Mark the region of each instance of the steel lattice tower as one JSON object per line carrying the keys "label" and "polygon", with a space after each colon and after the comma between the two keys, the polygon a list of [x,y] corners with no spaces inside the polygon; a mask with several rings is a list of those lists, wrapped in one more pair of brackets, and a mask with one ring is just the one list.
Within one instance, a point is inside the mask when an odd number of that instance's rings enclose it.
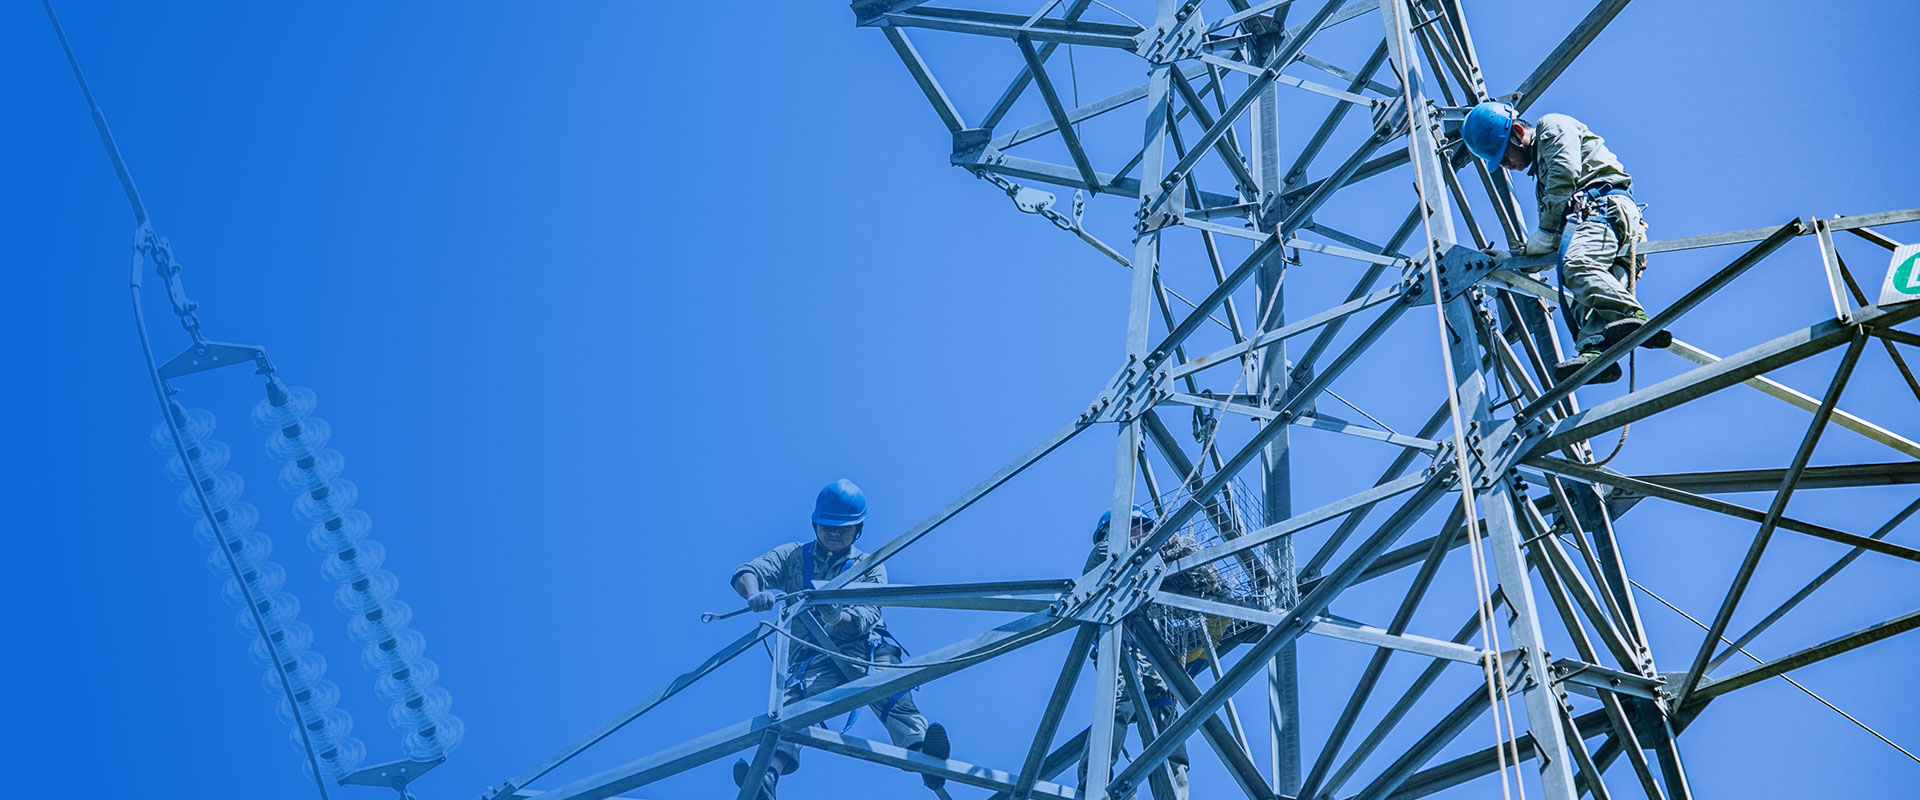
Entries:
{"label": "steel lattice tower", "polygon": [[[1549,367],[1565,355],[1553,315],[1558,293],[1531,275],[1552,257],[1514,257],[1531,215],[1501,170],[1488,171],[1459,145],[1457,122],[1476,101],[1505,98],[1525,113],[1627,3],[1602,0],[1530,75],[1502,95],[1484,74],[1459,0],[1139,0],[1120,10],[1098,0],[1046,0],[1020,13],[897,0],[855,0],[856,23],[883,34],[952,136],[951,161],[1131,271],[1124,359],[1082,412],[1050,436],[869,556],[866,566],[888,561],[1075,437],[1115,434],[1111,511],[1123,520],[1136,502],[1154,505],[1161,523],[1140,543],[1108,536],[1104,559],[1079,577],[922,586],[857,585],[853,569],[807,593],[659,691],[484,797],[605,798],[744,751],[764,770],[778,739],[988,790],[997,798],[1167,796],[1165,761],[1183,743],[1208,750],[1247,798],[1415,798],[1511,768],[1544,797],[1692,798],[1678,737],[1718,697],[1919,626],[1920,611],[1897,616],[1777,659],[1722,670],[1742,648],[1863,553],[1920,562],[1920,551],[1884,539],[1920,507],[1918,500],[1867,536],[1789,516],[1796,491],[1920,482],[1920,445],[1837,406],[1864,354],[1883,347],[1918,400],[1920,387],[1896,344],[1920,347],[1920,336],[1895,327],[1920,315],[1913,251],[1873,229],[1920,219],[1920,208],[1646,242],[1648,256],[1719,247],[1739,252],[1601,359],[1618,361],[1802,236],[1817,249],[1834,314],[1759,334],[1752,345],[1722,359],[1678,340],[1668,349],[1698,366],[1585,407],[1579,394],[1601,363],[1554,385]],[[1014,620],[834,688],[572,783],[538,792],[527,787],[742,653],[814,625],[812,606],[854,603],[1017,613]],[[1022,762],[996,768],[923,755],[813,726],[876,700],[1055,636],[1072,640]],[[1697,648],[1656,659],[1623,551],[1633,546],[1631,509],[1652,499],[1753,524],[1752,541]],[[1607,436],[1637,421],[1678,413],[1741,383],[1811,414],[1784,467],[1633,475],[1607,466]],[[1838,543],[1849,553],[1750,629],[1730,626],[1770,540],[1781,531]],[[1315,429],[1385,457],[1386,467],[1332,502],[1295,510],[1293,428]],[[965,119],[908,32],[992,41],[1009,60],[968,67],[1012,74],[979,120]],[[1404,434],[1333,393],[1340,378],[1430,358],[1437,348],[1444,386],[1421,386],[1424,423]],[[1300,724],[1296,641],[1309,634],[1372,647],[1369,664],[1344,685],[1310,687],[1349,697],[1326,730]],[[1177,694],[1179,715],[1163,730],[1147,719],[1142,751],[1116,769],[1109,725],[1121,694],[1144,706],[1128,647],[1137,648]],[[1450,639],[1410,633],[1415,611],[1444,602],[1428,590],[1447,571],[1474,573],[1478,603]],[[1834,244],[1840,231],[1908,259],[1872,303]],[[1841,427],[1902,455],[1901,462],[1811,465],[1827,429]],[[1145,81],[1080,103],[1078,66],[1062,84],[1061,48]],[[1379,175],[1412,184],[1388,215],[1371,195],[1347,214],[1376,224],[1350,231],[1325,219]],[[1272,749],[1256,753],[1232,700],[1259,680],[1266,684]],[[1395,654],[1427,662],[1369,731],[1360,726]],[[1837,349],[1839,365],[1819,395],[1798,392],[1767,374]],[[1368,55],[1357,70],[1315,56],[1308,47],[1361,28]],[[1446,672],[1479,676],[1449,710],[1422,719],[1418,705]],[[1283,290],[1292,273],[1358,273],[1332,301]],[[1469,728],[1492,719],[1502,743],[1434,764]],[[1371,625],[1333,613],[1333,603],[1365,594],[1395,610]],[[291,441],[301,430],[284,391],[271,386],[265,415]],[[444,757],[447,718],[421,715],[422,763]],[[1204,572],[1231,590],[1205,596],[1169,588],[1174,577]],[[1076,686],[1090,686],[1095,707],[1087,725],[1065,713]],[[169,262],[121,168],[151,258]],[[1099,194],[1124,199],[1131,218],[1087,216]],[[210,366],[152,366],[164,408],[166,381]],[[1002,122],[1036,98],[1044,114],[1020,128]],[[1766,508],[1742,506],[1717,495],[1770,491]],[[165,440],[188,463],[190,446],[177,423]],[[1036,183],[1075,191],[1070,213]],[[1167,419],[1175,412],[1193,415],[1190,442]],[[1364,423],[1321,408],[1324,399],[1352,407]],[[290,455],[307,471],[324,441]],[[235,353],[272,375],[258,348]],[[200,498],[212,530],[216,503]],[[1350,148],[1331,168],[1320,156]]]}

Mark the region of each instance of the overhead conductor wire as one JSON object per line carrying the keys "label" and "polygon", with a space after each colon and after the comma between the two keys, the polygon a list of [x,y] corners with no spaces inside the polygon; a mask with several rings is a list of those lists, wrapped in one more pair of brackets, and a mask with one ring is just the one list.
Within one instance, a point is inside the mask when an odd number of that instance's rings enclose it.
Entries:
{"label": "overhead conductor wire", "polygon": [[243,579],[231,547],[220,533],[222,526],[214,516],[201,479],[196,474],[168,396],[168,389],[155,360],[141,305],[142,271],[149,218],[127,166],[118,150],[104,116],[92,93],[70,44],[49,0],[41,1],[86,100],[97,130],[130,203],[137,222],[136,238],[130,277],[132,308],[144,360],[169,434],[193,492],[210,528],[220,540],[220,548],[252,618],[257,631],[280,676],[280,684],[299,733],[317,790],[323,800],[328,797],[324,775],[313,747],[307,724],[295,699],[285,665],[272,638],[265,635],[266,623],[248,582]]}

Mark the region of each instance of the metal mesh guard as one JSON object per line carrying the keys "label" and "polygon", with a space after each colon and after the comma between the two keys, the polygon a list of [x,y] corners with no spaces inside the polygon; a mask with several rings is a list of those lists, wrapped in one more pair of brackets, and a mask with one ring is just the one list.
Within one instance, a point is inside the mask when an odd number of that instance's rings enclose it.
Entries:
{"label": "metal mesh guard", "polygon": [[[1166,577],[1161,587],[1165,591],[1272,611],[1282,611],[1293,606],[1299,598],[1290,539],[1282,539],[1263,547],[1253,548],[1228,558]],[[1171,561],[1241,536],[1260,527],[1262,499],[1239,480],[1228,484],[1161,547],[1161,558]],[[1147,607],[1148,619],[1172,651],[1178,654],[1189,670],[1197,670],[1209,661],[1209,652],[1244,635],[1265,629],[1257,623],[1153,604]],[[1189,499],[1190,491],[1184,487],[1155,500],[1162,515]]]}

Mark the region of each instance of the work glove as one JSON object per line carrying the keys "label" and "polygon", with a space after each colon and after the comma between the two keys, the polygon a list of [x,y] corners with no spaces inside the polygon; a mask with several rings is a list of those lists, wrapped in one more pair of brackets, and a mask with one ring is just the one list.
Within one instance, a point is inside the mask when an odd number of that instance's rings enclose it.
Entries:
{"label": "work glove", "polygon": [[1511,257],[1511,253],[1507,250],[1493,246],[1489,246],[1481,250],[1482,253],[1496,259],[1505,259]]}
{"label": "work glove", "polygon": [[1537,229],[1530,233],[1524,245],[1523,254],[1528,255],[1541,255],[1555,252],[1559,249],[1560,241],[1559,235],[1548,233],[1542,230]]}
{"label": "work glove", "polygon": [[747,598],[748,607],[755,612],[764,612],[770,610],[774,605],[778,596],[776,592],[769,590],[764,590],[754,593]]}

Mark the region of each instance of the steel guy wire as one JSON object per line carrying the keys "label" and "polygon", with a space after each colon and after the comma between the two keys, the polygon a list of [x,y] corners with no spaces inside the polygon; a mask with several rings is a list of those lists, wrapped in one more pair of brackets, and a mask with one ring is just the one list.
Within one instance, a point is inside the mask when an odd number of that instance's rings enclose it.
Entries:
{"label": "steel guy wire", "polygon": [[[1915,762],[1920,764],[1920,757],[1898,744],[1868,725],[1793,679],[1783,672],[1777,676],[1868,733]],[[1633,586],[1704,630],[1709,630],[1708,626],[1635,580],[1628,579]],[[1739,653],[1746,656],[1758,664],[1764,664],[1763,660],[1743,648],[1735,648]],[[1720,638],[1723,643],[1733,645],[1723,634]]]}

